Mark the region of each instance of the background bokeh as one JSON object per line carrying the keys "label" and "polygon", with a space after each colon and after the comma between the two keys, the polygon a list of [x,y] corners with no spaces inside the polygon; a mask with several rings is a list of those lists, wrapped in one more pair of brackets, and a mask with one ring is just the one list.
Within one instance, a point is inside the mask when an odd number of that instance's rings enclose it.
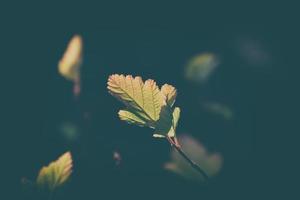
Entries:
{"label": "background bokeh", "polygon": [[[41,5],[6,5],[15,12],[7,14],[2,36],[4,50],[1,67],[4,71],[3,84],[8,95],[3,95],[3,101],[5,118],[2,135],[4,144],[5,161],[2,168],[10,172],[5,174],[5,192],[16,200],[22,197],[20,181],[23,176],[34,180],[40,167],[55,159],[67,150],[71,150],[74,158],[74,171],[71,182],[57,195],[57,199],[183,199],[219,199],[223,198],[242,199],[252,199],[258,196],[272,195],[278,186],[279,179],[286,178],[285,153],[273,153],[280,148],[285,148],[287,134],[293,132],[293,123],[297,117],[295,109],[297,99],[292,97],[297,85],[296,53],[297,49],[294,45],[296,32],[290,30],[289,15],[276,15],[277,11],[265,9],[269,4],[255,5],[246,9],[242,6],[232,8],[225,10],[212,6],[206,12],[205,5],[185,9],[179,5],[174,6],[164,5],[149,7],[146,11],[135,6],[109,5],[110,10],[101,5],[83,6],[79,5],[63,4],[55,6]],[[170,159],[170,147],[166,141],[152,138],[152,130],[128,125],[118,119],[117,112],[123,106],[107,93],[106,84],[108,76],[114,73],[141,75],[144,79],[153,78],[161,85],[167,83],[174,85],[178,90],[177,105],[183,109],[178,129],[178,134],[189,134],[198,140],[211,152],[218,152],[223,156],[224,162],[221,172],[206,185],[201,185],[187,181],[163,169],[164,163]],[[70,39],[75,34],[81,34],[84,42],[84,60],[82,70],[82,92],[79,100],[75,100],[72,94],[72,84],[58,74],[57,65]],[[205,83],[195,83],[185,78],[185,65],[193,56],[210,51],[218,56],[219,64]],[[227,120],[203,108],[202,102],[217,102],[228,106],[233,112],[233,119]],[[78,129],[78,137],[66,139],[62,134],[62,127],[65,123],[75,125]],[[121,165],[116,167],[113,158],[113,151],[119,152],[122,157]],[[231,12],[239,10],[237,16]],[[254,8],[260,8],[256,12],[252,12]],[[288,145],[292,152],[293,145]],[[228,13],[232,13],[233,21]],[[274,7],[279,10],[280,5]]]}

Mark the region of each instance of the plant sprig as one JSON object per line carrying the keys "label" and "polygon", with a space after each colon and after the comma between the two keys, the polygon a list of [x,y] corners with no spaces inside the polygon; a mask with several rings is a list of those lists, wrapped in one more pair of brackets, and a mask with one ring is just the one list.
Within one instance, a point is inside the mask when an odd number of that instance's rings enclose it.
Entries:
{"label": "plant sprig", "polygon": [[126,108],[118,112],[120,119],[130,124],[133,124],[144,127],[148,127],[154,129],[154,137],[167,139],[171,146],[176,149],[181,156],[196,170],[207,180],[208,177],[204,170],[187,156],[181,147],[176,136],[176,130],[180,115],[180,108],[174,106],[177,94],[176,88],[165,83],[159,90],[159,88],[154,80],[149,79],[144,82],[140,76],[134,77],[130,75],[125,76],[123,75],[114,74],[109,77],[108,82],[108,87],[109,93],[125,104]]}

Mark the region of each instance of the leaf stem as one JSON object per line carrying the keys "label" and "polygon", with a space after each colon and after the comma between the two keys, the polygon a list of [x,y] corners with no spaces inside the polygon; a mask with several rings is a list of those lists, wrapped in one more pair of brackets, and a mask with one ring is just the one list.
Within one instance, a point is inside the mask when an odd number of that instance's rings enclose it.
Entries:
{"label": "leaf stem", "polygon": [[209,177],[208,176],[204,170],[192,160],[190,159],[182,149],[177,139],[177,138],[172,137],[171,139],[171,137],[167,137],[168,140],[172,147],[175,148],[178,153],[190,164],[192,168],[196,170],[198,172],[204,177],[205,181],[207,181]]}
{"label": "leaf stem", "polygon": [[80,96],[81,87],[80,78],[76,78],[74,81],[73,86],[73,94],[75,98],[78,98],[79,94]]}

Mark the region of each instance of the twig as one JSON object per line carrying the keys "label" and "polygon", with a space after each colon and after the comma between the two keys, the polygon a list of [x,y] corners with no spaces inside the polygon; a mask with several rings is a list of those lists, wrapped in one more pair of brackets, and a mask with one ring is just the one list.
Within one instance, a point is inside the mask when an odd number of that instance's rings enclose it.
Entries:
{"label": "twig", "polygon": [[205,181],[207,181],[209,177],[208,176],[204,170],[192,160],[190,159],[182,149],[177,139],[178,138],[173,138],[167,137],[168,140],[172,147],[174,147],[181,156],[190,164],[192,168],[196,170],[198,172],[204,177]]}
{"label": "twig", "polygon": [[76,100],[80,94],[81,90],[81,82],[80,78],[76,78],[74,81],[73,86],[73,94],[75,98]]}

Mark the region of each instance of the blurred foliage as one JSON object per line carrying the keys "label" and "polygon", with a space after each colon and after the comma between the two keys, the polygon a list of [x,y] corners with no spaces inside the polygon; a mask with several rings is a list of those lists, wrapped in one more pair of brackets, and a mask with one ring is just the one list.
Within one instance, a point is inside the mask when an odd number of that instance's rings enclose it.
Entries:
{"label": "blurred foliage", "polygon": [[[192,137],[187,135],[180,135],[178,139],[182,147],[190,158],[204,170],[209,177],[215,176],[220,171],[222,166],[223,160],[221,155],[217,153],[208,153],[204,146]],[[190,167],[190,166],[174,148],[171,153],[171,161],[165,164],[165,168],[189,180],[200,181],[200,182],[204,181],[204,177],[200,174],[194,169]]]}
{"label": "blurred foliage", "polygon": [[79,128],[75,123],[69,122],[64,122],[64,124],[63,122],[59,128],[60,132],[61,132],[62,136],[65,140],[69,142],[73,142],[78,140],[80,136],[80,132]]}
{"label": "blurred foliage", "polygon": [[202,83],[208,80],[210,76],[215,70],[218,65],[219,65],[219,61],[216,55],[212,53],[203,53],[195,56],[190,59],[187,64],[185,70],[185,75],[188,80],[198,83]]}
{"label": "blurred foliage", "polygon": [[232,120],[234,116],[232,109],[225,105],[220,103],[212,102],[205,102],[207,103],[202,103],[203,109],[213,114],[218,115],[222,117],[226,120]]}
{"label": "blurred foliage", "polygon": [[22,178],[21,181],[22,186],[23,198],[28,199],[57,199],[53,196],[62,190],[59,190],[63,188],[70,179],[71,174],[73,169],[73,162],[71,152],[67,152],[62,155],[56,160],[43,167],[40,170],[37,177],[35,181],[32,181],[26,178]]}
{"label": "blurred foliage", "polygon": [[51,191],[52,191],[61,186],[68,180],[72,172],[72,166],[73,168],[71,153],[67,152],[61,156],[55,161],[51,162],[48,166],[43,167],[40,171],[36,181],[38,187],[43,189],[47,189]]}
{"label": "blurred foliage", "polygon": [[75,35],[70,41],[64,54],[62,58],[59,62],[58,69],[60,74],[67,79],[75,82],[79,80],[80,78],[80,68],[82,64],[82,58],[83,44],[81,36],[77,35]]}
{"label": "blurred foliage", "polygon": [[[63,68],[58,75],[55,66],[70,35],[59,36],[45,45],[44,52],[51,48],[51,53],[39,60],[38,67],[44,61],[46,68],[38,68],[40,80],[32,82],[22,97],[29,105],[21,109],[27,116],[23,115],[19,132],[24,130],[31,134],[19,134],[22,139],[16,142],[22,156],[14,166],[18,166],[18,182],[24,174],[28,175],[35,174],[40,163],[46,163],[48,159],[66,150],[72,151],[76,164],[76,171],[70,183],[55,199],[107,198],[111,199],[130,198],[132,193],[151,193],[156,199],[158,194],[166,194],[176,200],[179,192],[169,193],[170,189],[200,195],[204,198],[210,197],[216,191],[226,191],[233,188],[241,189],[245,179],[249,187],[253,173],[251,166],[255,139],[252,121],[257,119],[254,115],[264,110],[264,104],[260,102],[261,98],[270,87],[272,81],[264,85],[268,71],[261,68],[260,73],[244,66],[253,56],[246,57],[242,55],[239,48],[227,42],[235,39],[236,35],[220,36],[220,40],[213,40],[211,34],[190,33],[191,37],[168,31],[150,31],[146,33],[120,30],[101,30],[96,34],[92,31],[84,32],[84,46],[88,51],[82,52],[82,38],[72,45],[72,38],[58,67]],[[154,142],[150,139],[152,130],[143,130],[118,122],[115,113],[119,108],[118,102],[113,101],[105,89],[106,77],[117,72],[139,74],[143,77],[155,77],[157,84],[149,80],[141,82],[152,92],[163,96],[165,102],[157,104],[151,101],[150,105],[159,111],[168,107],[173,112],[167,112],[164,122],[157,126],[161,118],[149,108],[140,109],[134,105],[133,99],[120,94],[120,88],[124,88],[131,93],[130,84],[124,84],[128,80],[136,81],[137,77],[119,76],[115,82],[114,95],[125,104],[126,108],[119,111],[119,117],[129,123],[155,128],[153,136],[157,137],[174,136],[175,131],[169,129],[170,127],[181,132],[196,133],[192,135],[205,144],[205,148],[193,138],[180,137],[179,140],[187,154],[211,176],[217,175],[222,167],[222,173],[216,179],[212,179],[207,187],[200,183],[204,179],[180,157],[176,151],[172,150],[171,159],[165,167],[181,176],[174,175],[161,167],[169,157],[168,147],[163,140]],[[82,92],[75,102],[70,90],[81,80]],[[35,184],[23,178],[23,186],[30,187]],[[166,82],[174,84],[182,95],[177,96],[177,91],[173,86],[160,84]],[[184,74],[180,73],[182,66],[196,51],[184,69]],[[180,109],[174,106],[175,99],[185,111],[180,114]],[[218,154],[206,152],[206,148],[223,154]],[[70,55],[66,56],[71,46],[75,48]],[[177,127],[179,116],[184,123]],[[36,76],[29,74],[29,80],[35,80]],[[222,166],[223,156],[226,161],[226,166]],[[154,184],[157,192],[152,194]],[[219,67],[220,61],[222,57],[222,67]],[[223,197],[220,192],[218,200]],[[207,51],[212,53],[197,53]],[[248,55],[249,51],[242,51]],[[268,62],[259,62],[263,65]],[[84,56],[84,67],[82,62]]]}

